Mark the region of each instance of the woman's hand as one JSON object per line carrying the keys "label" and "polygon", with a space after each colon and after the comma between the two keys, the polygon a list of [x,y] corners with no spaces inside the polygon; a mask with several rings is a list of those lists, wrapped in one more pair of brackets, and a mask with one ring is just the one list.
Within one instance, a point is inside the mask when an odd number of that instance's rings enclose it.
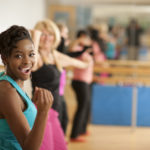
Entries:
{"label": "woman's hand", "polygon": [[53,103],[53,97],[50,91],[49,91],[45,89],[36,87],[35,90],[33,98],[33,101],[35,104],[39,113],[43,113],[42,112],[48,113],[48,112],[51,107]]}
{"label": "woman's hand", "polygon": [[29,30],[30,35],[32,38],[33,39],[34,39],[41,36],[42,32],[41,31],[32,29],[33,30]]}

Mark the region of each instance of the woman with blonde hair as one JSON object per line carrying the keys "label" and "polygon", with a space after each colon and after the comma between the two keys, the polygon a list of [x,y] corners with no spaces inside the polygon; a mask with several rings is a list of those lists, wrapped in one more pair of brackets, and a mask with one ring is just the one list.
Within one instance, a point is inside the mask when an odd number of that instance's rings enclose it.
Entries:
{"label": "woman with blonde hair", "polygon": [[[47,90],[51,91],[52,94],[54,98],[54,101],[52,107],[52,111],[56,114],[62,115],[61,114],[61,100],[59,94],[59,90],[60,76],[61,72],[63,69],[63,67],[72,66],[81,68],[85,68],[89,65],[88,64],[78,60],[72,58],[57,51],[56,48],[58,45],[60,41],[60,34],[59,30],[57,26],[52,20],[47,19],[40,21],[35,25],[35,26],[33,34],[33,41],[35,41],[36,49],[38,49],[38,58],[37,64],[34,68],[32,74],[32,80],[33,92],[36,86],[47,89]],[[63,150],[62,147],[61,150]],[[52,112],[51,115],[52,117]],[[61,144],[56,144],[59,145]]]}

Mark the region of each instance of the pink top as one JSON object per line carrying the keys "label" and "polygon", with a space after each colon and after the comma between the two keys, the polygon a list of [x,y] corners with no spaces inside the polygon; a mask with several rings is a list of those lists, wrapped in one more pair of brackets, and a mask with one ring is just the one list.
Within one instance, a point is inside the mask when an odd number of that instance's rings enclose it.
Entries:
{"label": "pink top", "polygon": [[60,96],[64,95],[64,91],[66,82],[66,71],[64,69],[61,74],[60,79],[59,90],[59,94]]}
{"label": "pink top", "polygon": [[[94,58],[95,62],[102,62],[106,60],[106,58],[103,52],[101,52],[101,49],[98,44],[99,43],[93,42],[93,50]],[[100,78],[107,78],[108,76],[108,74],[106,73],[101,73],[100,76]],[[103,80],[102,82],[101,80],[100,84],[104,84]]]}
{"label": "pink top", "polygon": [[92,56],[86,51],[79,57],[77,58],[80,59],[82,61],[88,62],[89,64],[89,66],[88,67],[84,69],[74,68],[74,75],[73,79],[76,80],[82,81],[87,83],[91,83],[93,79],[93,66],[94,64]]}
{"label": "pink top", "polygon": [[97,62],[103,62],[105,59],[106,61],[106,59],[105,55],[101,52],[101,49],[96,42],[93,42],[93,48],[94,60]]}

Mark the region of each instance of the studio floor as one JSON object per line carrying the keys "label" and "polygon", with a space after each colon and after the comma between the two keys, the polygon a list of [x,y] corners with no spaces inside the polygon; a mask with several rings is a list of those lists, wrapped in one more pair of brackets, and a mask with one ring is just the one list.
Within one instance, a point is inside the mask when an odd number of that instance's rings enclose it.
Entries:
{"label": "studio floor", "polygon": [[95,125],[89,124],[88,131],[89,129],[90,134],[91,135],[86,137],[87,142],[83,143],[75,143],[69,142],[69,136],[71,129],[72,124],[72,120],[76,107],[76,103],[73,90],[72,89],[69,84],[66,87],[66,92],[65,96],[67,104],[69,116],[69,123],[67,132],[68,150],[150,150],[150,127],[138,127],[132,128],[129,126],[109,126]]}
{"label": "studio floor", "polygon": [[91,135],[88,137],[86,137],[87,141],[86,143],[69,143],[68,145],[68,149],[71,150],[149,150],[150,148],[150,141],[149,143],[150,135],[150,128],[137,128],[133,130],[129,127],[108,126],[100,126],[90,125],[89,131],[90,129]]}

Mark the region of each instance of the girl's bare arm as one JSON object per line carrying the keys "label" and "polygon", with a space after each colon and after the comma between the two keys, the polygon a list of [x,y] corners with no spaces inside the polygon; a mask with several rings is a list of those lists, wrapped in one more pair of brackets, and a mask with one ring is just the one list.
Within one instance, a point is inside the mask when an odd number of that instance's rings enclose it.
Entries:
{"label": "girl's bare arm", "polygon": [[8,88],[7,90],[3,91],[1,89],[0,94],[0,112],[3,114],[4,118],[5,119],[6,119],[9,125],[11,130],[14,134],[21,146],[23,150],[39,150],[41,143],[43,138],[44,132],[45,127],[48,116],[48,112],[52,104],[53,100],[51,93],[49,91],[41,89],[36,89],[35,94],[37,110],[38,110],[34,125],[31,131],[28,122],[23,113],[22,110],[20,103],[20,97],[14,88]]}

